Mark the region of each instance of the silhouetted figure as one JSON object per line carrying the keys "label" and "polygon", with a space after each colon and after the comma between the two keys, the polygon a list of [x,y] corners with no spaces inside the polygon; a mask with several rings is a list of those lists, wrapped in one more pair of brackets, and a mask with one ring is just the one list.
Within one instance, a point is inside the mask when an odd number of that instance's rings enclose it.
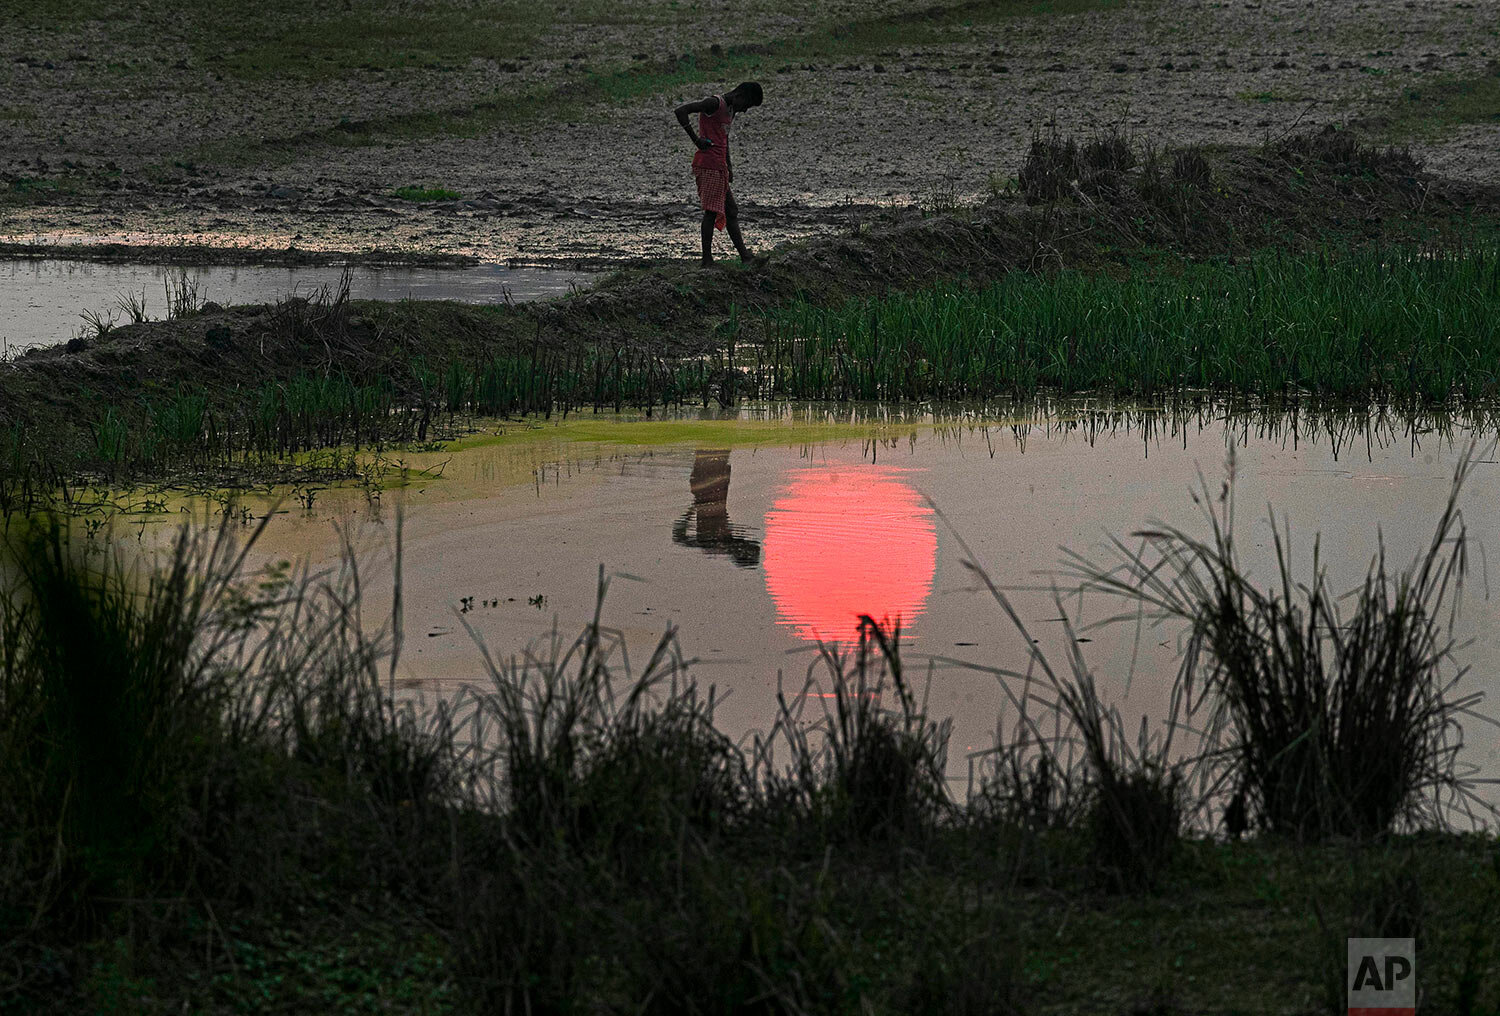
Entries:
{"label": "silhouetted figure", "polygon": [[[763,103],[762,87],[757,82],[744,82],[725,94],[712,96],[677,107],[674,114],[697,148],[693,163],[693,171],[703,212],[701,221],[702,263],[706,266],[712,264],[712,242],[714,228],[726,230],[744,262],[755,260],[743,242],[738,224],[736,203],[730,188],[733,176],[729,147],[729,127],[736,114]],[[696,133],[688,119],[693,112],[699,115],[699,128]]]}
{"label": "silhouetted figure", "polygon": [[1225,809],[1224,818],[1225,829],[1232,839],[1238,840],[1249,828],[1248,799],[1247,789],[1242,782]]}
{"label": "silhouetted figure", "polygon": [[[727,506],[730,478],[729,449],[700,449],[695,452],[694,466],[689,476],[694,503],[673,526],[673,540],[679,544],[700,549],[712,555],[728,555],[740,567],[753,567],[759,563],[761,555],[760,542],[741,535],[729,521]],[[689,536],[690,521],[692,532]]]}

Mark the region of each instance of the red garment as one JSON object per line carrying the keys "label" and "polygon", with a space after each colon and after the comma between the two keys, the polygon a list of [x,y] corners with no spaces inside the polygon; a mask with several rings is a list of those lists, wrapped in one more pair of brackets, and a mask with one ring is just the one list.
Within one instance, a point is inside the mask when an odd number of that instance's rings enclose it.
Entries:
{"label": "red garment", "polygon": [[728,170],[729,127],[734,117],[734,112],[721,96],[714,96],[718,101],[718,108],[713,114],[699,113],[699,135],[713,142],[713,148],[698,150],[694,157],[693,164],[695,169],[708,168]]}
{"label": "red garment", "polygon": [[727,168],[700,167],[695,165],[693,172],[696,180],[700,203],[702,210],[716,212],[715,227],[721,231],[726,228],[726,197],[729,189]]}

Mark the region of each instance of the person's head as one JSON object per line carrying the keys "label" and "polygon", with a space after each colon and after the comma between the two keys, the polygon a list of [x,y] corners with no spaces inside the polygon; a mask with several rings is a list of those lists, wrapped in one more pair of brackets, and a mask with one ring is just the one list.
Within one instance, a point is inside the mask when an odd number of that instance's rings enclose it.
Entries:
{"label": "person's head", "polygon": [[725,101],[737,112],[742,112],[750,108],[761,105],[763,100],[762,86],[758,82],[748,81],[740,84],[725,95]]}

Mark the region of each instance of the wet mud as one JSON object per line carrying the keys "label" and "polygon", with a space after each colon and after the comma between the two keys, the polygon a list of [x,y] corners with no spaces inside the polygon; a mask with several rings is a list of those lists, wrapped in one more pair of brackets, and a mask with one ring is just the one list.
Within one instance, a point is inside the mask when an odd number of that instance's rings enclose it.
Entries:
{"label": "wet mud", "polygon": [[[1229,4],[1160,0],[1040,5],[985,3],[949,7],[887,0],[876,5],[820,5],[818,20],[766,1],[690,12],[648,3],[621,19],[580,10],[518,33],[516,54],[321,74],[297,64],[274,72],[245,66],[255,51],[203,41],[192,18],[170,19],[155,5],[57,26],[29,25],[0,41],[0,179],[9,193],[0,209],[0,242],[53,244],[205,245],[257,256],[277,252],[455,255],[497,262],[687,258],[697,245],[688,147],[669,111],[675,103],[722,88],[725,81],[672,71],[685,49],[705,66],[764,80],[768,102],[735,124],[736,182],[750,243],[760,247],[845,228],[885,208],[976,198],[1015,174],[1031,136],[1044,131],[1086,132],[1109,124],[1161,144],[1247,145],[1310,127],[1383,119],[1409,88],[1485,72],[1500,51],[1500,3],[1415,4],[1394,0],[1340,6],[1277,0]],[[1418,151],[1442,176],[1479,181],[1500,178],[1500,124],[1482,123],[1416,137]],[[429,204],[399,200],[395,189],[412,184],[440,185],[461,197]],[[622,91],[575,102],[570,96],[603,79]],[[801,42],[830,25],[833,43],[821,57]],[[153,47],[122,56],[118,39],[153,38]]]}

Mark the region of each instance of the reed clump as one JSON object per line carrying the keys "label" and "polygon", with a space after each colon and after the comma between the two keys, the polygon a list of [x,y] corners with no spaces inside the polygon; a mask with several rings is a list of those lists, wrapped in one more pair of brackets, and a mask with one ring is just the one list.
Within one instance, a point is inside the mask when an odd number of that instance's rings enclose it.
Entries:
{"label": "reed clump", "polygon": [[[755,760],[769,798],[793,813],[796,827],[818,830],[819,838],[836,842],[913,841],[951,816],[953,805],[944,779],[951,721],[933,721],[919,704],[901,663],[899,625],[889,629],[868,616],[861,618],[859,639],[850,654],[825,646],[819,659],[826,672],[827,686],[810,681],[793,700],[779,689],[780,714],[770,736],[756,743]],[[808,715],[807,703],[814,700],[822,704],[821,715]],[[778,766],[778,745],[786,747],[786,766]]]}
{"label": "reed clump", "polygon": [[1020,190],[1028,202],[1036,203],[1078,196],[1085,198],[1116,192],[1122,187],[1126,173],[1137,164],[1137,156],[1128,138],[1117,129],[1107,129],[1082,142],[1073,136],[1062,137],[1055,130],[1046,135],[1034,134],[1026,157],[1017,177]]}
{"label": "reed clump", "polygon": [[1315,162],[1342,174],[1389,180],[1408,186],[1414,185],[1421,172],[1421,164],[1408,148],[1391,146],[1384,148],[1364,142],[1349,132],[1329,127],[1317,132],[1309,132],[1282,139],[1267,146],[1267,154],[1293,165],[1304,165]]}
{"label": "reed clump", "polygon": [[1210,533],[1202,539],[1170,526],[1142,530],[1140,552],[1115,542],[1116,560],[1109,566],[1074,557],[1085,586],[1124,596],[1157,622],[1175,621],[1187,625],[1179,691],[1212,704],[1207,726],[1251,821],[1276,834],[1303,840],[1382,836],[1398,829],[1440,826],[1446,815],[1477,803],[1471,787],[1455,773],[1464,717],[1472,717],[1480,695],[1454,693],[1465,671],[1455,663],[1451,631],[1468,565],[1468,536],[1458,504],[1458,495],[1473,466],[1472,450],[1457,467],[1449,499],[1429,544],[1404,571],[1391,571],[1382,542],[1363,581],[1345,597],[1331,591],[1315,539],[1309,578],[1296,578],[1289,532],[1270,519],[1279,581],[1267,589],[1252,583],[1237,547],[1230,484],[1214,499],[1205,485],[1201,497]]}
{"label": "reed clump", "polygon": [[[995,601],[1029,651],[1026,671],[995,669],[1019,715],[1011,739],[998,737],[977,799],[983,816],[1014,814],[1033,832],[1076,823],[1085,830],[1094,882],[1112,891],[1148,891],[1156,889],[1170,866],[1184,832],[1189,790],[1201,758],[1174,748],[1174,733],[1184,718],[1180,714],[1181,696],[1174,696],[1170,715],[1161,719],[1163,733],[1152,735],[1143,719],[1138,739],[1132,745],[1117,707],[1106,705],[1059,597],[1053,597],[1062,617],[1068,670],[1056,669],[1005,593],[970,553],[966,564]],[[1034,710],[1051,719],[1050,734],[1038,721]]]}
{"label": "reed clump", "polygon": [[210,900],[250,912],[279,907],[299,893],[379,882],[396,892],[436,831],[428,807],[453,772],[452,741],[441,738],[442,712],[422,717],[382,695],[376,666],[385,649],[359,627],[350,577],[311,576],[243,586],[243,551],[227,526],[208,536],[181,535],[158,570],[87,552],[57,519],[12,524],[0,570],[0,806],[7,842],[0,867],[0,942],[45,947],[132,926],[146,944],[158,944]]}

